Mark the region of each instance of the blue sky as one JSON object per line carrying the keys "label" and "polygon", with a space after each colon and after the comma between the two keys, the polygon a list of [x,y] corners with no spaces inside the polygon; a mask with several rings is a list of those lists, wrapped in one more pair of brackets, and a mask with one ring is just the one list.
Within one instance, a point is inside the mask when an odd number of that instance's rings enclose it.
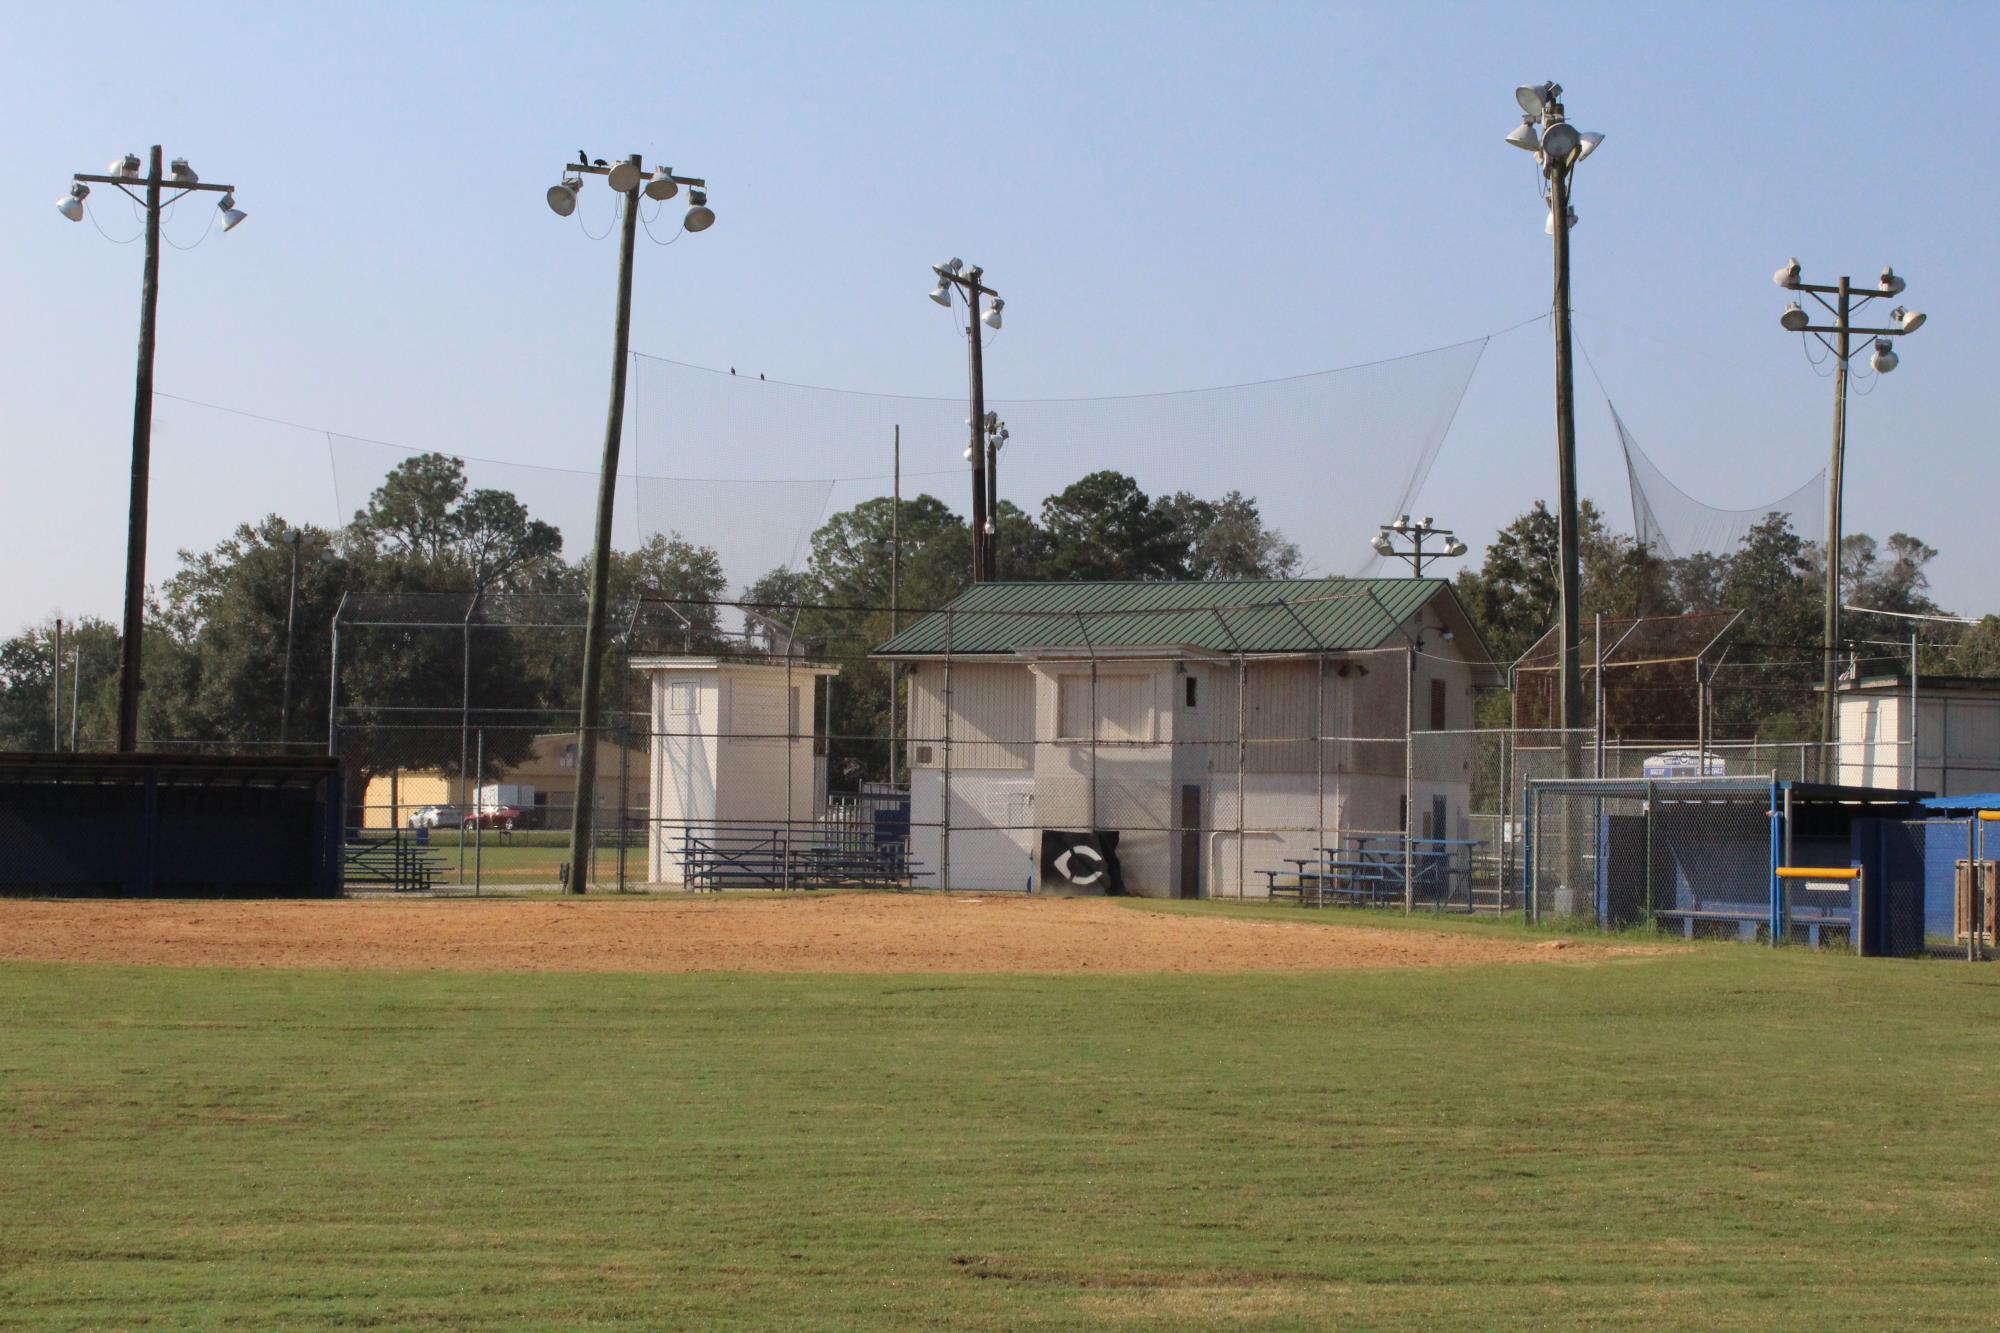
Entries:
{"label": "blue sky", "polygon": [[[595,466],[608,362],[614,247],[552,217],[541,194],[579,146],[606,157],[635,150],[713,183],[714,230],[640,255],[633,346],[664,357],[819,385],[928,396],[963,391],[963,346],[923,294],[930,264],[952,254],[983,263],[1008,298],[1008,327],[987,358],[991,392],[1008,398],[1123,394],[1270,379],[1437,347],[1531,320],[1548,302],[1548,244],[1525,156],[1505,146],[1517,82],[1558,79],[1575,121],[1609,137],[1578,173],[1575,302],[1581,339],[1627,423],[1660,465],[1703,501],[1744,507],[1784,493],[1825,462],[1832,391],[1775,321],[1785,301],[1769,274],[1791,254],[1813,275],[1869,277],[1893,261],[1930,324],[1903,345],[1903,367],[1850,410],[1849,530],[1916,532],[1941,548],[1935,589],[1953,610],[1999,611],[1986,547],[1995,492],[1993,336],[1981,294],[1996,289],[1995,11],[1975,5],[672,5],[118,6],[25,7],[10,18],[10,77],[0,94],[12,169],[0,220],[1,380],[11,464],[0,515],[16,575],[0,585],[0,631],[56,613],[116,616],[140,255],[53,212],[70,174],[156,142],[238,189],[249,223],[164,256],[158,386],[164,392],[357,436],[562,468]],[[323,437],[163,402],[149,575],[267,510],[318,523],[340,517]],[[1555,486],[1546,325],[1529,324],[1488,345],[1420,505],[1475,542]],[[1583,490],[1628,524],[1624,474],[1604,404],[1587,369],[1578,394]],[[1167,461],[1147,484],[1226,489],[1236,465],[1224,449]],[[1322,567],[1339,569],[1368,533],[1286,519]],[[672,476],[746,476],[725,450],[690,448],[640,465]],[[1341,489],[1341,458],[1300,458],[1287,500]],[[759,475],[829,476],[826,461],[773,451]],[[129,211],[100,193],[97,219],[118,240],[137,230]],[[193,200],[167,227],[182,246],[201,238],[205,209]],[[594,231],[610,221],[601,189],[583,210]],[[958,505],[963,482],[928,479]]]}

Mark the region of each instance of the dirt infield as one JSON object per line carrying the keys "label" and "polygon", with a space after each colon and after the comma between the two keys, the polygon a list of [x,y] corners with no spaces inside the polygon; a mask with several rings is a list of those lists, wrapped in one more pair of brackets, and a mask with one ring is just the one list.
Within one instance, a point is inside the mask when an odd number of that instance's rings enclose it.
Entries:
{"label": "dirt infield", "polygon": [[1223,972],[1424,967],[1570,959],[1604,951],[1501,937],[1330,924],[1322,916],[1291,923],[1143,911],[1102,900],[1002,896],[843,894],[756,899],[316,901],[0,901],[0,959],[214,967],[606,972]]}

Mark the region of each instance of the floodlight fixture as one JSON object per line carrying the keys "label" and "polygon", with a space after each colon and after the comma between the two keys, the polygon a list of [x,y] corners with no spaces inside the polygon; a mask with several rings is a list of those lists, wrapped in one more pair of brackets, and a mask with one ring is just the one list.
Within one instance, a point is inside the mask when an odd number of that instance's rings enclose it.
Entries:
{"label": "floodlight fixture", "polygon": [[1774,273],[1773,280],[1777,285],[1787,288],[1798,288],[1801,283],[1801,265],[1795,256],[1789,262]]}
{"label": "floodlight fixture", "polygon": [[638,166],[628,158],[617,163],[610,168],[607,174],[607,181],[613,190],[620,193],[631,193],[640,183],[642,174]]}
{"label": "floodlight fixture", "polygon": [[990,328],[998,331],[1002,326],[1002,310],[1004,306],[1004,300],[995,296],[990,306],[982,313],[981,320]]}
{"label": "floodlight fixture", "polygon": [[1787,306],[1780,319],[1781,327],[1790,332],[1803,332],[1810,323],[1810,318],[1798,301],[1793,301]]}
{"label": "floodlight fixture", "polygon": [[114,161],[107,167],[107,173],[129,179],[135,179],[139,176],[142,164],[138,156],[134,154],[128,154]]}
{"label": "floodlight fixture", "polygon": [[581,176],[564,176],[558,184],[549,188],[546,196],[549,207],[559,216],[568,217],[574,213],[577,205],[577,197],[582,185]]}
{"label": "floodlight fixture", "polygon": [[1545,82],[1539,85],[1523,85],[1517,87],[1515,95],[1518,103],[1525,115],[1532,117],[1538,117],[1544,114],[1549,100],[1560,93],[1560,88],[1553,84]]}
{"label": "floodlight fixture", "polygon": [[1531,119],[1524,119],[1523,123],[1513,129],[1506,137],[1506,142],[1531,153],[1539,151],[1541,146],[1539,137]]}
{"label": "floodlight fixture", "polygon": [[1465,543],[1455,537],[1448,541],[1444,549],[1443,554],[1449,557],[1459,557],[1465,555],[1468,549]]}
{"label": "floodlight fixture", "polygon": [[928,295],[931,300],[940,305],[948,307],[951,303],[950,284],[941,276],[938,282]]}
{"label": "floodlight fixture", "polygon": [[652,173],[644,188],[644,192],[648,198],[657,201],[666,201],[675,197],[679,190],[679,184],[673,177],[669,169],[663,169]]}
{"label": "floodlight fixture", "polygon": [[1581,134],[1568,122],[1558,122],[1546,129],[1542,137],[1543,152],[1553,165],[1560,166],[1567,165],[1572,155],[1578,151],[1581,145]]}
{"label": "floodlight fixture", "polygon": [[80,181],[72,184],[68,195],[60,199],[56,205],[62,216],[73,222],[80,222],[84,215],[84,201],[90,193],[89,187]]}
{"label": "floodlight fixture", "polygon": [[715,215],[707,205],[707,195],[705,190],[691,187],[689,192],[690,206],[684,218],[684,227],[688,232],[697,233],[707,230],[714,223]]}
{"label": "floodlight fixture", "polygon": [[1901,326],[1902,332],[1907,333],[1913,332],[1924,324],[1928,317],[1922,312],[1909,310],[1900,306],[1890,311],[1890,319]]}
{"label": "floodlight fixture", "polygon": [[248,217],[246,212],[236,207],[236,201],[233,193],[225,193],[219,201],[218,209],[222,222],[222,230],[227,234]]}
{"label": "floodlight fixture", "polygon": [[[1573,205],[1565,208],[1566,209],[1567,228],[1573,229],[1579,224],[1579,215]],[[1555,229],[1555,214],[1552,208],[1545,219],[1545,234],[1553,236]]]}
{"label": "floodlight fixture", "polygon": [[955,257],[950,259],[942,266],[946,272],[956,276],[964,267],[963,261],[959,258]]}
{"label": "floodlight fixture", "polygon": [[1891,266],[1885,266],[1879,278],[1879,289],[1885,294],[1894,296],[1901,293],[1907,287],[1904,279],[1899,275],[1895,274]]}
{"label": "floodlight fixture", "polygon": [[1870,359],[1871,367],[1879,374],[1886,374],[1893,371],[1899,363],[1899,358],[1890,339],[1885,337],[1875,339],[1873,354]]}
{"label": "floodlight fixture", "polygon": [[1591,155],[1602,142],[1605,136],[1599,132],[1581,132],[1580,137],[1580,146],[1577,156],[1579,162]]}
{"label": "floodlight fixture", "polygon": [[1380,554],[1385,556],[1391,554],[1393,548],[1386,534],[1379,532],[1369,541],[1372,548]]}
{"label": "floodlight fixture", "polygon": [[177,158],[172,161],[170,168],[170,174],[173,181],[177,184],[190,186],[199,183],[199,177],[184,158]]}

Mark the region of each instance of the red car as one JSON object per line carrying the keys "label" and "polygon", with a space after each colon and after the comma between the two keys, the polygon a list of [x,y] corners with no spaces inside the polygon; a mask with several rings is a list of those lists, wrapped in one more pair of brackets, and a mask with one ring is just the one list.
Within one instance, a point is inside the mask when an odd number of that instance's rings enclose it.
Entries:
{"label": "red car", "polygon": [[500,805],[481,809],[466,815],[463,825],[464,829],[496,829],[502,831],[512,831],[523,816],[519,807]]}

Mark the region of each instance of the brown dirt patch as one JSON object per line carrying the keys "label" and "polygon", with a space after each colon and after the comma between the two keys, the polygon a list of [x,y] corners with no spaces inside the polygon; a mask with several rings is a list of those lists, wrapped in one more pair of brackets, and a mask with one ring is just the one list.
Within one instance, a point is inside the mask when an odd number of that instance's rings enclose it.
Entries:
{"label": "brown dirt patch", "polygon": [[1559,962],[1604,956],[1599,948],[1547,949],[1535,941],[1302,921],[1270,922],[1134,910],[1105,900],[1002,896],[842,894],[810,897],[547,900],[125,901],[0,900],[0,959],[181,966],[498,971],[744,972],[1227,972],[1447,966],[1508,962]]}

